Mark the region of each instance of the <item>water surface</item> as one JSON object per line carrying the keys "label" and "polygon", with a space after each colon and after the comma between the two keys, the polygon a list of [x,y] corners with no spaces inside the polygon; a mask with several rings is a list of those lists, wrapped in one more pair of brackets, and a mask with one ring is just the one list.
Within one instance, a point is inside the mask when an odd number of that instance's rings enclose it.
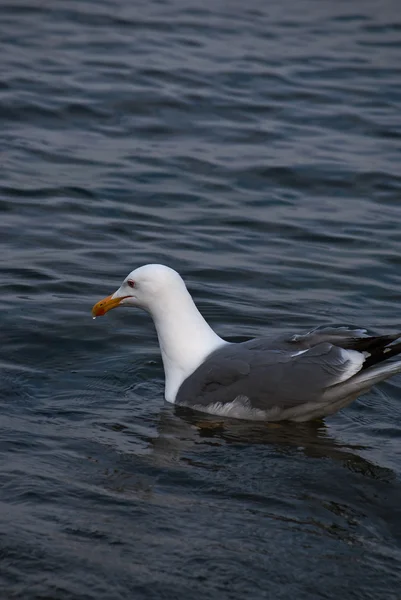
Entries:
{"label": "water surface", "polygon": [[116,289],[130,270],[146,262],[164,262],[180,271],[205,316],[219,334],[232,340],[272,332],[301,332],[323,324],[350,324],[388,333],[400,327],[400,295],[401,21],[398,1],[315,2],[197,2],[178,0],[131,2],[124,0],[39,2],[12,0],[0,6],[0,136],[1,140],[0,223],[1,266],[0,585],[2,598],[67,600],[231,598],[390,600],[399,597],[401,565],[401,377],[394,377],[325,422],[300,425],[271,425],[215,420],[171,407],[163,402],[163,370],[151,321],[143,312],[121,309],[93,322],[90,317],[91,305]]}

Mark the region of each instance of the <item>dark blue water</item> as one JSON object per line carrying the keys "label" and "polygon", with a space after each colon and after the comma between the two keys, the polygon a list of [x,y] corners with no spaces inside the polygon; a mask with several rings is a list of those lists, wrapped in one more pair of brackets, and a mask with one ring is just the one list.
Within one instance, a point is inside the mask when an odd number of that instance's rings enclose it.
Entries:
{"label": "dark blue water", "polygon": [[96,301],[115,290],[130,270],[147,262],[164,262],[181,271],[203,313],[219,334],[231,339],[282,331],[301,332],[323,324],[353,324],[385,333],[401,327],[401,13],[398,0],[338,2],[312,0],[269,2],[82,0],[10,0],[0,4],[0,242],[1,248],[0,345],[0,597],[9,599],[86,600],[225,598],[396,600],[401,582],[401,376],[394,377],[325,422],[273,426],[212,419],[176,410],[163,402],[163,371],[153,327],[146,314],[125,308],[92,322],[89,310]]}

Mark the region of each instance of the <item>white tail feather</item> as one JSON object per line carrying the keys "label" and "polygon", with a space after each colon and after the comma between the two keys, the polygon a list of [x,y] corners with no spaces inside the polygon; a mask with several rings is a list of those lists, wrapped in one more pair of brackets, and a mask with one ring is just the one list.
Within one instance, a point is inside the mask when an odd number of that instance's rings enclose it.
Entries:
{"label": "white tail feather", "polygon": [[391,362],[383,363],[361,371],[346,381],[338,384],[327,389],[324,395],[326,400],[333,401],[348,397],[350,395],[358,395],[368,391],[371,387],[379,382],[388,378],[401,371],[401,361]]}

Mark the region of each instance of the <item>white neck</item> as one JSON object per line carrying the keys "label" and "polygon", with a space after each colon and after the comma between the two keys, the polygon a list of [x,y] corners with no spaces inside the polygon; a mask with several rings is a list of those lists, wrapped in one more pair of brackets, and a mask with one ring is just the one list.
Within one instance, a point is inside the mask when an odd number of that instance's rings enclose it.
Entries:
{"label": "white neck", "polygon": [[179,388],[185,379],[196,370],[206,357],[218,347],[227,343],[216,334],[207,323],[198,310],[184,284],[181,289],[167,295],[163,299],[153,306],[148,308],[154,321],[157,332],[165,373],[165,397],[167,401],[174,402]]}

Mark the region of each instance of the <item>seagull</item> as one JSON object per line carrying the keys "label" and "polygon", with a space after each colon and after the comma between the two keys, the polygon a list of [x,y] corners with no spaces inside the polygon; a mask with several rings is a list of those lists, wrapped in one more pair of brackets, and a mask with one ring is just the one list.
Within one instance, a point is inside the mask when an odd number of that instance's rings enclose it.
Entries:
{"label": "seagull", "polygon": [[122,306],[134,306],[147,311],[153,319],[156,328],[165,374],[165,399],[169,402],[214,415],[241,419],[273,422],[282,421],[304,422],[334,414],[379,382],[401,371],[401,360],[389,360],[401,353],[401,333],[375,336],[368,335],[366,330],[343,327],[331,328],[319,328],[304,334],[277,337],[265,336],[238,343],[225,341],[215,333],[198,310],[181,276],[174,270],[164,265],[149,264],[131,271],[117,291],[94,305],[92,312],[94,318],[104,315],[112,309]]}

